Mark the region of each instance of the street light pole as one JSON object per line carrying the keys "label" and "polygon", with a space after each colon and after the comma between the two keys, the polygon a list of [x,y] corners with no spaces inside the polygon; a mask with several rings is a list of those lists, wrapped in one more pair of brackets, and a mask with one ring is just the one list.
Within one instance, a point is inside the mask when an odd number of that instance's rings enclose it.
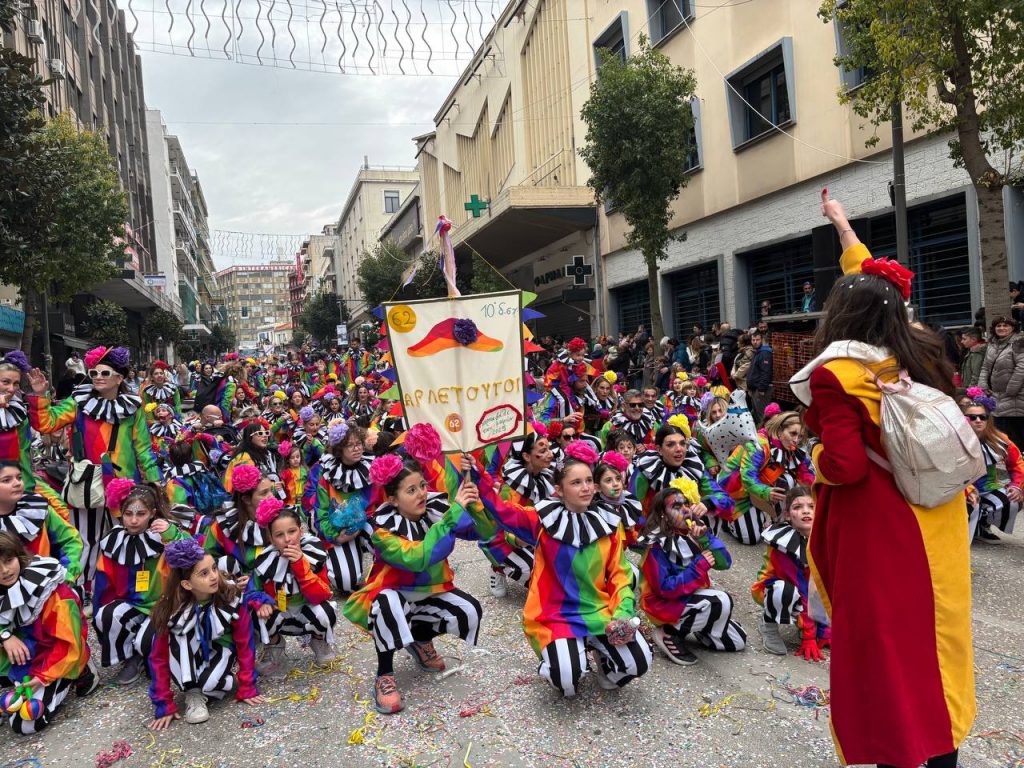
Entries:
{"label": "street light pole", "polygon": [[898,98],[894,103],[892,109],[892,139],[893,147],[892,151],[893,167],[893,200],[895,216],[896,246],[897,261],[904,266],[909,267],[909,252],[906,187],[903,127],[903,115],[901,102]]}

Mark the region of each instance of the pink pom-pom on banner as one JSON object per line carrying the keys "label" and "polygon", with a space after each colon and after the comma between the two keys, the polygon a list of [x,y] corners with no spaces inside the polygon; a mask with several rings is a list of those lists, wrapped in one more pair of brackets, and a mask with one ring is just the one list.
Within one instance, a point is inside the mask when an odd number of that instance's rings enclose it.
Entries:
{"label": "pink pom-pom on banner", "polygon": [[281,457],[286,458],[290,455],[293,447],[291,441],[285,440],[278,445],[278,452]]}
{"label": "pink pom-pom on banner", "polygon": [[106,487],[106,502],[108,507],[112,509],[119,509],[127,496],[136,485],[133,480],[126,478],[114,478]]}
{"label": "pink pom-pom on banner", "polygon": [[631,463],[627,460],[623,455],[616,451],[606,451],[601,458],[602,463],[606,464],[621,473],[626,471]]}
{"label": "pink pom-pom on banner", "polygon": [[570,443],[564,450],[566,456],[577,460],[587,464],[592,467],[598,462],[598,453],[589,443],[581,440],[577,440]]}
{"label": "pink pom-pom on banner", "polygon": [[84,358],[84,362],[87,369],[94,368],[104,356],[107,352],[107,348],[104,346],[98,346],[86,352]]}
{"label": "pink pom-pom on banner", "polygon": [[371,482],[376,485],[383,486],[391,482],[401,471],[403,467],[403,462],[399,457],[393,454],[385,454],[374,459],[370,467],[369,474]]}
{"label": "pink pom-pom on banner", "polygon": [[418,423],[411,426],[406,433],[403,443],[404,448],[407,454],[422,464],[429,464],[441,458],[441,441],[439,433],[430,423]]}
{"label": "pink pom-pom on banner", "polygon": [[249,464],[239,464],[232,470],[231,481],[234,490],[241,493],[246,493],[255,489],[258,485],[262,477],[260,470],[254,466]]}
{"label": "pink pom-pom on banner", "polygon": [[263,500],[259,505],[256,512],[256,522],[261,527],[268,527],[276,518],[285,504],[279,499],[271,497]]}
{"label": "pink pom-pom on banner", "polygon": [[771,418],[781,413],[781,407],[778,403],[772,402],[767,405],[764,410],[764,417],[767,419]]}

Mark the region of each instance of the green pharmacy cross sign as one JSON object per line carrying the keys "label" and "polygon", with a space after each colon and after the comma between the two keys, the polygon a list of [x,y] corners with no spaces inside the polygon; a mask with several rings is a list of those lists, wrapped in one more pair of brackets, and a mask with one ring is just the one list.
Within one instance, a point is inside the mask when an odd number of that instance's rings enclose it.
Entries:
{"label": "green pharmacy cross sign", "polygon": [[473,218],[479,218],[482,211],[489,208],[489,203],[479,199],[478,195],[472,194],[469,202],[464,203],[464,209],[467,211],[471,211]]}

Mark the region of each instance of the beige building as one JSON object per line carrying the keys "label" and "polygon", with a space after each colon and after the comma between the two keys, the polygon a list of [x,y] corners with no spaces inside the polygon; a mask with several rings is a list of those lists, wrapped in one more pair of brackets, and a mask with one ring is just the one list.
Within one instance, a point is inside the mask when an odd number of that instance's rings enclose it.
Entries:
{"label": "beige building", "polygon": [[[461,259],[473,248],[520,287],[540,294],[534,306],[548,316],[537,323],[537,333],[584,334],[650,327],[650,303],[643,258],[624,244],[628,228],[622,216],[595,205],[586,183],[590,172],[576,154],[587,133],[578,116],[596,72],[599,48],[627,57],[635,51],[641,34],[696,76],[694,147],[688,160],[690,182],[672,206],[672,228],[687,239],[672,242],[661,266],[660,295],[666,333],[685,340],[696,322],[707,328],[716,320],[751,323],[766,302],[773,316],[800,312],[804,282],[812,282],[819,303],[835,279],[838,243],[818,213],[819,191],[825,185],[846,204],[860,234],[878,256],[895,254],[894,222],[888,188],[892,173],[888,130],[880,129],[881,143],[870,151],[863,146],[870,133],[849,107],[837,104],[837,89],[858,86],[864,73],[839,71],[831,62],[842,42],[842,30],[821,21],[805,0],[756,0],[741,4],[701,4],[686,0],[585,0],[510,2],[434,118],[435,131],[415,138],[421,184],[420,203],[427,249],[437,216],[444,212],[455,224],[452,237]],[[926,321],[968,325],[980,303],[976,198],[966,176],[948,159],[948,135],[908,136],[906,154],[912,267],[917,273],[914,301]],[[1007,190],[1007,228],[1012,278],[1024,277],[1024,220],[1020,190]],[[576,303],[566,265],[580,266],[582,287],[596,288],[596,301]],[[488,204],[477,219],[464,209],[474,196]]]}
{"label": "beige building", "polygon": [[363,301],[356,280],[356,272],[361,255],[373,250],[382,228],[399,209],[419,178],[415,170],[397,167],[371,166],[366,161],[357,175],[338,220],[334,254],[336,291],[348,309],[350,329],[368,319],[370,310]]}
{"label": "beige building", "polygon": [[220,271],[214,275],[220,294],[220,298],[227,316],[228,327],[235,333],[239,350],[246,351],[260,350],[260,332],[268,333],[284,323],[290,323],[289,276],[295,271],[295,263],[291,261],[274,261],[266,264],[234,266]]}

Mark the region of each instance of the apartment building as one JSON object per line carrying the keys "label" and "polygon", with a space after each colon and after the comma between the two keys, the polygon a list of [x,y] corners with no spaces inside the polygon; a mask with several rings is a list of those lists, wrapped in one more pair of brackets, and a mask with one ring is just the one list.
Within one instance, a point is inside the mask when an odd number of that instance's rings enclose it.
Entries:
{"label": "apartment building", "polygon": [[143,276],[158,274],[156,254],[141,61],[123,13],[112,0],[29,0],[22,5],[13,33],[4,34],[3,44],[35,59],[37,74],[52,81],[45,89],[44,115],[50,118],[68,112],[79,126],[100,132],[105,138],[129,201],[129,217],[125,225],[126,254],[121,275],[94,288],[68,306],[50,306],[51,348],[55,359],[60,363],[72,349],[85,349],[88,345],[81,337],[85,306],[95,298],[110,299],[127,309],[134,347],[141,348],[140,330],[145,313],[157,307],[172,310],[176,306],[170,295],[156,291]]}
{"label": "apartment building", "polygon": [[146,279],[161,285],[174,302],[183,320],[186,337],[201,343],[209,339],[214,321],[212,310],[218,296],[210,250],[207,205],[198,174],[190,167],[178,137],[168,132],[159,110],[146,110],[146,131],[149,150],[148,164],[152,183],[153,215],[153,232],[156,252],[157,274]]}
{"label": "apartment building", "polygon": [[[356,281],[358,264],[362,256],[373,249],[377,242],[382,228],[399,208],[416,185],[418,178],[417,170],[400,167],[373,166],[364,160],[350,191],[338,220],[334,245],[335,279],[336,291],[348,309],[350,330],[369,319],[372,307],[365,307]],[[402,271],[399,267],[396,280]]]}
{"label": "apartment building", "polygon": [[214,274],[228,327],[235,333],[239,350],[250,351],[260,349],[259,334],[291,320],[289,285],[289,277],[294,274],[295,261],[279,260],[265,264],[232,266]]}
{"label": "apartment building", "polygon": [[[872,129],[835,98],[839,87],[856,88],[865,73],[841,71],[830,63],[843,42],[842,30],[817,18],[816,7],[800,0],[759,0],[736,4],[702,4],[686,0],[601,0],[580,4],[559,0],[509,3],[435,116],[435,131],[416,138],[422,214],[428,241],[437,215],[444,212],[455,224],[452,235],[460,262],[475,249],[520,287],[540,294],[533,306],[548,316],[537,323],[537,333],[596,333],[650,327],[650,301],[643,257],[625,245],[629,226],[613,208],[596,206],[586,184],[590,172],[576,154],[586,135],[578,115],[596,75],[599,48],[626,58],[635,51],[641,34],[696,77],[694,148],[688,160],[688,185],[672,204],[672,232],[687,238],[671,242],[660,266],[659,295],[667,334],[686,339],[697,322],[706,328],[719,319],[747,325],[770,303],[772,316],[799,312],[804,282],[812,282],[820,302],[837,275],[838,243],[817,212],[820,188],[827,185],[847,206],[858,232],[877,256],[895,255],[895,227],[888,185],[892,177],[891,146],[886,127],[876,148],[864,148]],[[923,320],[948,325],[969,324],[981,301],[977,202],[968,178],[948,160],[948,135],[907,134],[906,154],[911,266],[917,273],[914,301]],[[1018,189],[1006,189],[1006,214],[1012,278],[1024,277],[1024,194]],[[597,288],[594,302],[573,302],[588,295],[577,291],[573,273],[580,273],[582,286]]]}

